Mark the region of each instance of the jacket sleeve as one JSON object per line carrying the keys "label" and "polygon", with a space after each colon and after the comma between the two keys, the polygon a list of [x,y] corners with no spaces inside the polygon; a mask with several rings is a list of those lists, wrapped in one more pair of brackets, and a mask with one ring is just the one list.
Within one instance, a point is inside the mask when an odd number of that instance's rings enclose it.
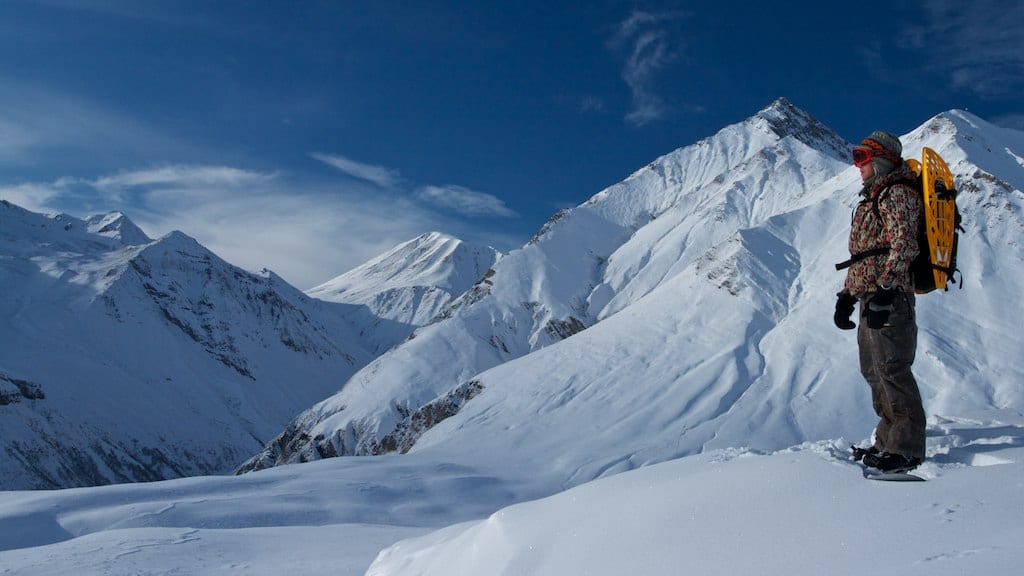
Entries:
{"label": "jacket sleeve", "polygon": [[[903,284],[905,279],[910,279],[910,267],[919,250],[917,239],[918,221],[921,209],[919,196],[916,191],[906,185],[896,184],[879,201],[879,214],[883,222],[885,240],[890,249],[878,282],[890,286]],[[912,290],[912,285],[904,287]]]}

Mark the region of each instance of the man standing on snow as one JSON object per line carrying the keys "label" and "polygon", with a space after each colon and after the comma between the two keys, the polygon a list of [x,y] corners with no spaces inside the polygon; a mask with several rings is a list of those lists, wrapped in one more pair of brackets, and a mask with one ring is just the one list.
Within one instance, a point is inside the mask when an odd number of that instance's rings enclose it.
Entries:
{"label": "man standing on snow", "polygon": [[902,146],[897,136],[876,130],[853,149],[853,162],[860,170],[863,183],[862,198],[853,215],[849,244],[852,256],[843,289],[839,292],[834,319],[836,325],[845,331],[857,326],[851,319],[856,303],[860,301],[860,324],[857,335],[861,372],[871,388],[873,407],[880,420],[875,431],[874,445],[868,448],[853,447],[854,458],[871,467],[890,472],[910,470],[919,465],[925,457],[925,415],[919,390],[911,369],[916,354],[917,334],[914,288],[909,266],[918,253],[917,226],[921,208],[919,195],[911,184],[915,175],[901,157]]}

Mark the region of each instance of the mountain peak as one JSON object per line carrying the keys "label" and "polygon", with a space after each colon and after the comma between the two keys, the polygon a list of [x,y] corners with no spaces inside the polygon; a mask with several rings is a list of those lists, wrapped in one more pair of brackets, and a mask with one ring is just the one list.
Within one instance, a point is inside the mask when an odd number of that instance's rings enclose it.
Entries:
{"label": "mountain peak", "polygon": [[807,112],[796,106],[784,97],[780,97],[747,121],[755,128],[768,131],[775,134],[779,139],[791,137],[813,148],[836,157],[846,159],[850,144]]}
{"label": "mountain peak", "polygon": [[761,111],[762,113],[770,111],[779,111],[783,113],[793,110],[799,113],[803,113],[803,111],[795,107],[789,99],[785,97],[779,97],[767,107]]}
{"label": "mountain peak", "polygon": [[310,290],[309,295],[330,300],[344,292],[362,292],[371,287],[370,292],[376,292],[384,288],[419,286],[434,286],[451,290],[458,293],[472,285],[497,258],[497,252],[492,248],[472,245],[450,235],[438,232],[428,232],[398,245],[366,263]]}
{"label": "mountain peak", "polygon": [[767,122],[776,132],[779,136],[784,137],[792,134],[791,128],[800,124],[797,123],[817,122],[810,114],[799,108],[785,97],[780,97],[757,113],[754,118]]}
{"label": "mountain peak", "polygon": [[437,231],[431,231],[420,235],[411,241],[414,243],[440,243],[452,241],[459,241],[457,238],[445,233]]}
{"label": "mountain peak", "polygon": [[452,301],[474,285],[497,260],[500,255],[494,248],[469,244],[455,237],[439,232],[428,232],[398,245],[370,261],[307,291],[307,295],[330,302],[367,306],[376,316],[410,326],[421,326],[430,322]]}
{"label": "mountain peak", "polygon": [[122,212],[115,211],[105,214],[91,216],[85,220],[88,232],[120,241],[125,246],[146,244],[153,241]]}

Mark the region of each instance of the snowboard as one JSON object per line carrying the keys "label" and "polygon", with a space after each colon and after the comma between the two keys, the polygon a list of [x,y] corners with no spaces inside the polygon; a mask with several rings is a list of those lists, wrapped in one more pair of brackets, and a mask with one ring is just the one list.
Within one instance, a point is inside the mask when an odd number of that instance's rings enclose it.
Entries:
{"label": "snowboard", "polygon": [[865,470],[864,475],[868,480],[898,482],[923,482],[927,480],[919,476],[905,472],[873,472]]}

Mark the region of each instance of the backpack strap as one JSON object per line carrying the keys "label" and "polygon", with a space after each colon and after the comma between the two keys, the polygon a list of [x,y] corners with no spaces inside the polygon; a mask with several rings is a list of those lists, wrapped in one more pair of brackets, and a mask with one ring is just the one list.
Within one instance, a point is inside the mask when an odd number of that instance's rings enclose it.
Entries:
{"label": "backpack strap", "polygon": [[843,270],[849,267],[855,263],[866,259],[870,257],[888,254],[890,250],[890,246],[885,246],[877,248],[852,255],[851,258],[835,265],[836,270]]}

